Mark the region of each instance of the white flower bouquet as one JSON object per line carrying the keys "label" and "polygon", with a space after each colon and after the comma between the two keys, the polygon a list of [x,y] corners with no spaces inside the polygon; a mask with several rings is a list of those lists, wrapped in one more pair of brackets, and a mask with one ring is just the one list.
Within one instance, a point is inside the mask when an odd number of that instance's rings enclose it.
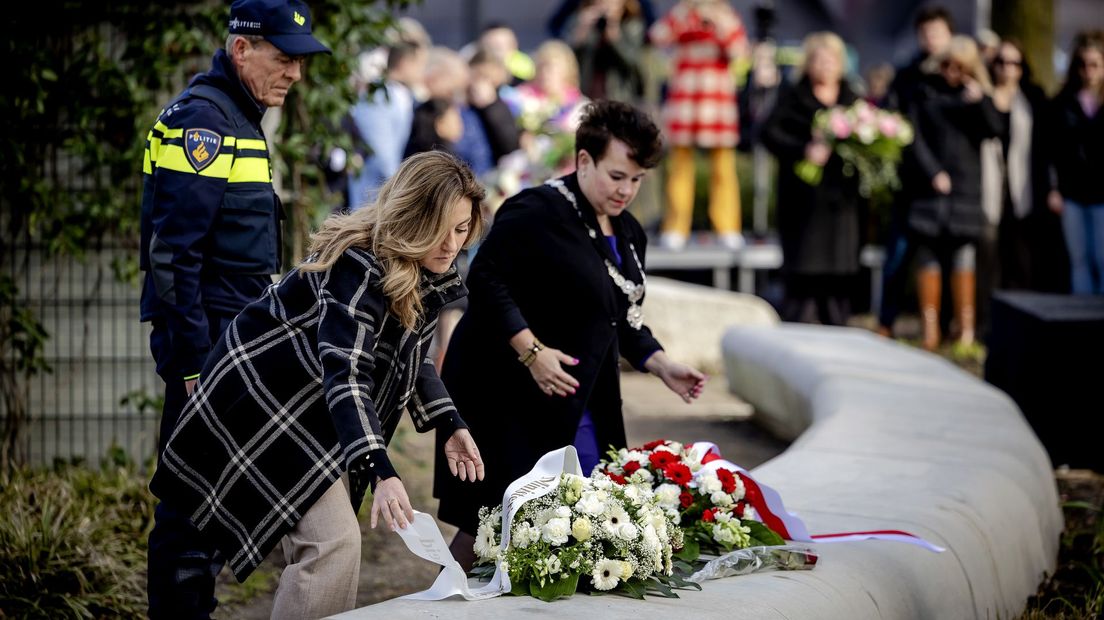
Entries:
{"label": "white flower bouquet", "polygon": [[673,574],[673,550],[683,547],[683,535],[674,516],[658,504],[650,484],[619,484],[604,474],[595,473],[590,479],[563,472],[556,481],[554,490],[522,505],[513,517],[504,541],[501,507],[481,509],[475,551],[484,573],[492,571],[495,564],[508,574],[512,593],[532,596],[547,601],[574,594],[577,590],[612,591],[639,598],[648,593],[677,598],[673,590],[682,587],[701,587]]}

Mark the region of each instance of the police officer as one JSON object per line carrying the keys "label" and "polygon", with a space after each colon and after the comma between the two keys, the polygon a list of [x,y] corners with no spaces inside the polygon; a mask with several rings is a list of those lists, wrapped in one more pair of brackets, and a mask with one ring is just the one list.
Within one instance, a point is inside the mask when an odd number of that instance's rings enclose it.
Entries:
{"label": "police officer", "polygon": [[[302,78],[302,64],[307,56],[331,51],[312,36],[311,17],[306,3],[296,0],[235,0],[230,9],[229,34],[224,48],[215,53],[210,71],[196,76],[185,90],[164,108],[147,138],[143,167],[144,185],[141,219],[141,267],[145,274],[141,302],[141,320],[152,322],[151,347],[159,373],[167,387],[160,429],[159,454],[169,438],[211,346],[233,318],[249,302],[258,297],[280,267],[282,208],[271,183],[271,166],[260,122],[267,108],[281,106],[291,86]],[[149,542],[148,592],[151,618],[207,618],[217,605],[213,595],[215,577],[224,564],[185,516],[159,504]]]}

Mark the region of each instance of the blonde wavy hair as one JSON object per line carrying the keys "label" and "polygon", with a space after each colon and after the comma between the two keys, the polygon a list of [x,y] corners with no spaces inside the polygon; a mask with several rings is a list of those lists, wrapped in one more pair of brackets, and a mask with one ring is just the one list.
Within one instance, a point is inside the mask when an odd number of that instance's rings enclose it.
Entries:
{"label": "blonde wavy hair", "polygon": [[803,50],[802,58],[797,68],[798,74],[804,76],[807,72],[807,66],[816,52],[826,50],[834,54],[839,62],[841,78],[847,71],[848,62],[846,45],[840,36],[830,31],[819,31],[808,34],[804,39],[802,44]]}
{"label": "blonde wavy hair", "polygon": [[347,249],[354,247],[371,250],[383,267],[382,290],[389,301],[389,311],[408,329],[413,329],[424,312],[419,285],[421,278],[421,261],[442,244],[449,230],[453,206],[466,197],[471,203],[471,221],[465,248],[481,237],[485,226],[479,208],[486,194],[466,164],[446,152],[432,151],[414,155],[404,160],[397,172],[383,185],[374,203],[351,213],[335,214],[326,219],[319,230],[312,235],[308,260],[300,265],[300,271],[319,272],[328,270]]}
{"label": "blonde wavy hair", "polygon": [[984,93],[992,94],[992,82],[976,42],[970,37],[963,35],[954,35],[945,51],[929,59],[922,68],[931,73],[938,73],[945,63],[953,62],[959,65],[963,73],[976,81]]}

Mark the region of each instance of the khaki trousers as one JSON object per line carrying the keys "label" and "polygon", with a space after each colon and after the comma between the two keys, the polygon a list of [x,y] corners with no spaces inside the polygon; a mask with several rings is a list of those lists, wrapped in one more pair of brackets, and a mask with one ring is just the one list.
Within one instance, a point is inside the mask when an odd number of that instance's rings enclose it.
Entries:
{"label": "khaki trousers", "polygon": [[[719,234],[741,232],[741,210],[735,150],[731,148],[714,148],[709,151],[710,165],[709,216],[714,229]],[[694,151],[692,147],[675,146],[671,149],[667,185],[667,211],[660,231],[667,233],[676,233],[686,237],[691,231],[695,191],[695,172]]]}
{"label": "khaki trousers", "polygon": [[320,618],[350,610],[355,606],[361,559],[361,539],[359,523],[353,510],[343,477],[336,481],[306,513],[293,530],[282,539],[281,543],[287,565],[281,575],[276,593],[272,615],[273,619],[303,620]]}

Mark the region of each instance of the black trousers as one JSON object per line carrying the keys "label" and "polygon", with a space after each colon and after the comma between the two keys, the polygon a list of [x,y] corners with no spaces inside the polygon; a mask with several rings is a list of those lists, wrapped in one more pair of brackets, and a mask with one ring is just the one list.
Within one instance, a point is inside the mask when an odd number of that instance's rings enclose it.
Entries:
{"label": "black trousers", "polygon": [[[147,591],[150,619],[209,619],[218,602],[214,596],[215,580],[225,563],[221,555],[192,523],[187,515],[174,509],[170,502],[161,501],[155,509],[154,526],[149,535]],[[166,385],[165,403],[160,424],[158,451],[159,459],[188,401],[182,374],[172,366],[169,334],[163,322],[154,320],[151,349]],[[220,337],[233,319],[233,315],[208,313],[211,341]]]}

